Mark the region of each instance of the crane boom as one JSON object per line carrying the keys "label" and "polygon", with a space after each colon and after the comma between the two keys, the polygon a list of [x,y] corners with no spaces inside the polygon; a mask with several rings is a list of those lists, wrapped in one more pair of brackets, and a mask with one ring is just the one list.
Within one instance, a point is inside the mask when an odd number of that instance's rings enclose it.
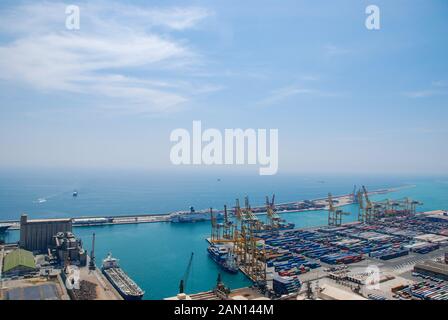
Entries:
{"label": "crane boom", "polygon": [[191,270],[193,258],[194,256],[194,252],[192,252],[186,269],[182,279],[181,279],[179,287],[179,293],[184,293]]}

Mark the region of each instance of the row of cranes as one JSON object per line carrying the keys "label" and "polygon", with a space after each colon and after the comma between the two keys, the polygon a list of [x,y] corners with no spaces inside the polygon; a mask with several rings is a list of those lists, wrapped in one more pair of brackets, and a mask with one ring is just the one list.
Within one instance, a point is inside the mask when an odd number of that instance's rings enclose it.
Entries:
{"label": "row of cranes", "polygon": [[[388,199],[380,201],[371,201],[368,194],[367,187],[363,186],[356,192],[356,185],[352,194],[352,202],[358,205],[358,221],[364,223],[372,222],[382,217],[402,215],[415,215],[417,206],[422,205],[420,201],[413,200],[407,197],[403,199],[393,200]],[[332,195],[329,192],[328,197],[328,226],[340,226],[342,223],[342,216],[351,214],[349,212],[345,212],[341,209],[335,207]]]}
{"label": "row of cranes", "polygon": [[[220,223],[210,207],[211,223],[211,233],[210,240],[211,244],[227,245],[229,249],[236,258],[238,267],[261,288],[266,288],[266,259],[267,253],[264,244],[259,237],[260,232],[277,232],[281,230],[294,228],[294,224],[287,224],[275,210],[275,195],[270,199],[266,196],[266,222],[261,221],[252,210],[247,196],[244,200],[244,207],[240,207],[240,202],[237,198],[233,213],[234,219],[231,219],[226,205],[224,205],[224,220]],[[416,213],[416,207],[423,203],[407,198],[396,200],[371,201],[366,187],[362,186],[358,191],[354,190],[352,196],[353,203],[357,203],[359,207],[358,221],[364,223],[370,223],[382,217],[394,215],[412,215]],[[337,207],[331,193],[328,193],[328,226],[342,226],[342,217],[351,214]]]}
{"label": "row of cranes", "polygon": [[407,197],[403,199],[396,200],[392,200],[388,199],[380,201],[372,201],[369,199],[368,192],[365,186],[361,186],[363,187],[357,193],[357,201],[359,206],[358,217],[358,222],[368,223],[376,220],[382,217],[402,215],[415,215],[417,206],[424,204],[420,202]]}
{"label": "row of cranes", "polygon": [[293,228],[294,224],[287,224],[277,213],[275,207],[275,195],[270,199],[266,195],[266,222],[261,221],[253,212],[249,202],[249,198],[245,197],[244,207],[241,207],[239,199],[236,199],[236,203],[234,209],[234,219],[230,219],[226,204],[224,207],[224,218],[222,222],[218,222],[216,216],[210,207],[211,223],[211,233],[210,242],[213,244],[227,244],[237,260],[237,263],[241,270],[253,281],[255,285],[262,289],[266,289],[266,250],[264,244],[257,235],[264,231],[275,232],[281,229],[288,228]]}

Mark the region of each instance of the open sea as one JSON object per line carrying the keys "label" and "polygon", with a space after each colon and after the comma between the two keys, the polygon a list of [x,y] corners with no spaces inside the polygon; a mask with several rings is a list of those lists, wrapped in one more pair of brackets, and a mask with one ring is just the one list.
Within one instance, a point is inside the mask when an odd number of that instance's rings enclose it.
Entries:
{"label": "open sea", "polygon": [[[24,170],[18,171],[0,171],[0,220],[19,219],[21,213],[27,213],[30,218],[43,218],[163,213],[187,209],[191,206],[200,209],[211,207],[222,208],[224,204],[233,206],[237,197],[241,200],[248,194],[252,206],[263,204],[265,196],[275,194],[277,203],[326,197],[329,191],[334,195],[352,193],[354,185],[365,185],[370,190],[397,187],[403,187],[396,192],[372,197],[373,200],[398,199],[407,196],[423,202],[419,210],[448,209],[448,176],[423,177],[342,175],[285,175],[279,174],[275,176],[207,174],[170,174],[130,171],[96,171],[42,170],[38,171]],[[178,293],[179,282],[185,272],[191,251],[194,255],[191,273],[185,291],[192,293],[209,290],[214,286],[220,268],[207,256],[205,239],[210,233],[210,222],[183,224],[159,223],[74,228],[75,234],[83,240],[84,247],[90,251],[91,235],[95,231],[97,266],[109,251],[119,259],[122,267],[146,292],[145,299],[161,299]],[[282,214],[283,218],[299,227],[319,226],[328,223],[326,210]],[[223,280],[231,289],[251,284],[242,274],[235,275],[223,274]],[[342,218],[345,222],[357,220],[358,209],[356,205],[350,205],[343,208],[352,214]],[[16,242],[19,236],[19,231],[8,231],[5,236],[5,242]],[[80,194],[76,199],[71,196],[75,189]]]}

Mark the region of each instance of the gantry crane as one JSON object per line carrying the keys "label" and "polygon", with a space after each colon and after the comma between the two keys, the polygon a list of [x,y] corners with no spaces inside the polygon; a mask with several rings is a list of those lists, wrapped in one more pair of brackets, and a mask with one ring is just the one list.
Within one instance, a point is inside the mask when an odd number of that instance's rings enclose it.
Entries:
{"label": "gantry crane", "polygon": [[234,209],[234,213],[237,223],[237,228],[241,228],[242,223],[243,221],[244,215],[242,209],[241,210],[239,199],[236,199],[236,204]]}
{"label": "gantry crane", "polygon": [[219,223],[211,207],[210,209],[211,225],[211,232],[210,243],[232,243],[236,241],[234,237],[234,227],[233,222],[229,220],[227,212],[227,207],[228,206],[224,205],[224,223]]}
{"label": "gantry crane", "polygon": [[272,199],[270,202],[268,196],[266,196],[266,201],[267,219],[267,223],[266,227],[270,229],[271,230],[275,230],[280,228],[281,219],[280,217],[275,210],[274,199],[275,201],[275,194],[273,194]]}
{"label": "gantry crane", "polygon": [[365,200],[364,213],[364,222],[369,222],[373,221],[374,218],[373,205],[368,196],[368,192],[365,186],[363,185],[362,187]]}
{"label": "gantry crane", "polygon": [[223,234],[222,238],[230,240],[231,239],[233,239],[233,226],[234,228],[232,221],[230,221],[227,210],[227,205],[224,205],[224,215],[223,230]]}
{"label": "gantry crane", "polygon": [[211,242],[217,242],[220,240],[221,236],[221,226],[222,225],[218,224],[216,216],[213,213],[212,207],[211,209],[210,207],[211,227],[211,235],[210,240],[211,238]]}
{"label": "gantry crane", "polygon": [[328,206],[329,204],[328,211],[328,225],[331,226],[341,226],[342,222],[342,215],[349,215],[348,211],[344,213],[342,209],[338,209],[334,206],[333,199],[331,193],[329,193],[328,196]]}
{"label": "gantry crane", "polygon": [[194,252],[192,252],[186,269],[182,279],[180,280],[179,289],[179,293],[185,293],[185,291],[187,284],[188,279],[191,271],[194,254]]}
{"label": "gantry crane", "polygon": [[236,200],[235,215],[238,222],[236,226],[240,226],[234,230],[234,252],[237,257],[238,263],[241,268],[254,283],[258,286],[264,288],[266,284],[266,253],[264,245],[257,246],[258,239],[255,235],[263,229],[263,225],[253,212],[249,203],[248,197],[245,197],[245,205],[244,209],[240,209],[239,200]]}
{"label": "gantry crane", "polygon": [[372,202],[373,205],[374,217],[377,218],[381,216],[402,215],[412,215],[416,213],[416,207],[422,204],[421,202],[407,198],[397,200],[392,200],[388,199],[381,201]]}
{"label": "gantry crane", "polygon": [[413,200],[409,198],[405,198],[406,206],[407,210],[410,215],[415,215],[416,213],[416,207],[420,205],[423,205],[423,203],[415,200]]}
{"label": "gantry crane", "polygon": [[358,189],[357,196],[358,210],[358,221],[361,222],[365,222],[365,210],[364,205],[363,194],[360,189],[359,191]]}
{"label": "gantry crane", "polygon": [[358,203],[358,200],[357,187],[355,184],[354,187],[352,195],[352,199],[353,203],[356,203],[354,204]]}

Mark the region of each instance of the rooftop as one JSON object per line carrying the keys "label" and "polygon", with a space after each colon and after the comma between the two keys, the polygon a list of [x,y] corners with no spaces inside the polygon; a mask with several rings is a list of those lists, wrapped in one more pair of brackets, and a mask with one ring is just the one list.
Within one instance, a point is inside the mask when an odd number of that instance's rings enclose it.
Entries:
{"label": "rooftop", "polygon": [[19,266],[27,267],[31,269],[33,269],[36,267],[34,257],[32,253],[28,251],[21,249],[16,249],[5,256],[4,261],[3,272],[7,272]]}
{"label": "rooftop", "polygon": [[435,273],[442,274],[448,276],[448,264],[432,261],[424,261],[426,262],[416,264],[415,267],[417,269],[422,269],[430,271]]}

